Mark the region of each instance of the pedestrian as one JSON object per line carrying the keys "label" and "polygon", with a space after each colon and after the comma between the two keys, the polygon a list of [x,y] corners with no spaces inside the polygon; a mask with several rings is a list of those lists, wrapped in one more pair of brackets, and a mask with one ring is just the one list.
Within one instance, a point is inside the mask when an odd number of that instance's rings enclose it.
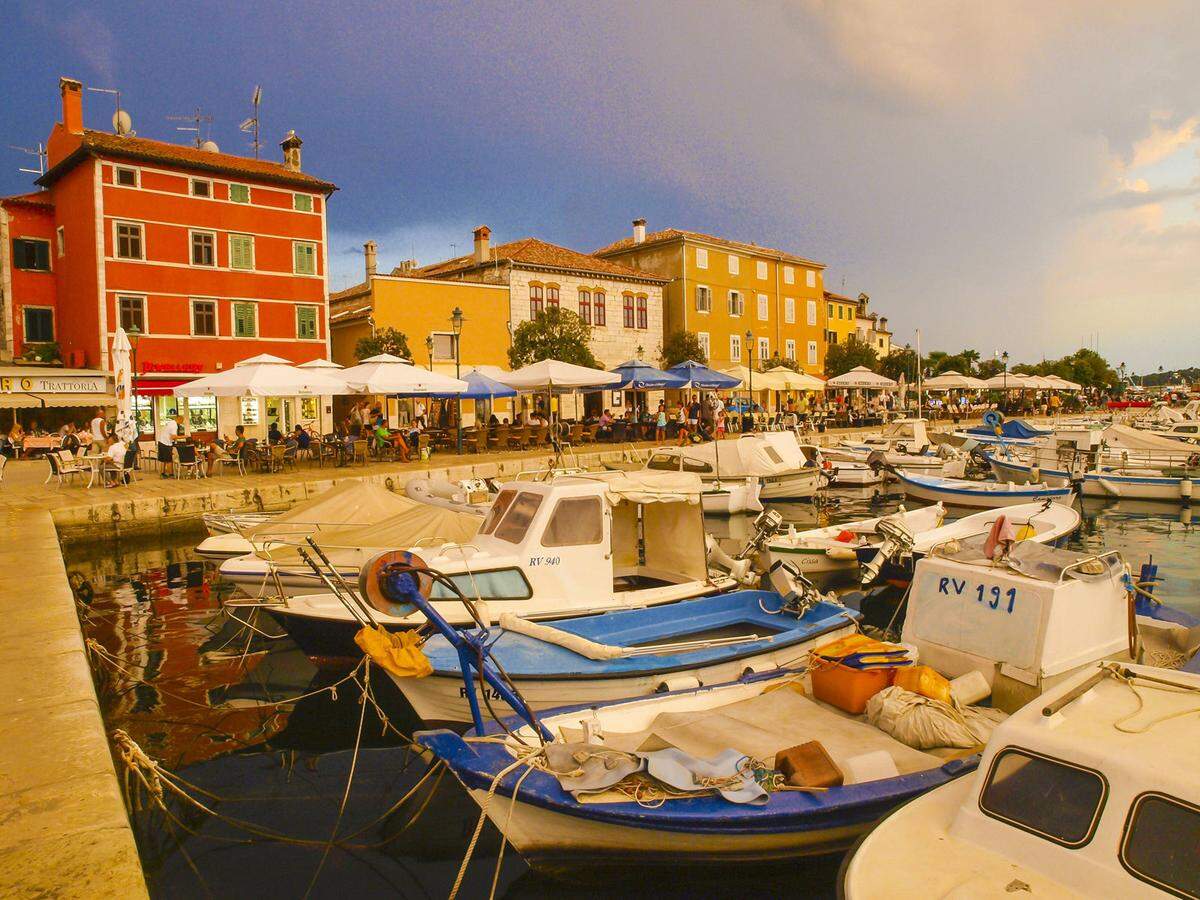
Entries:
{"label": "pedestrian", "polygon": [[663,443],[666,439],[667,415],[664,401],[660,401],[657,412],[655,439],[657,443]]}
{"label": "pedestrian", "polygon": [[157,457],[162,467],[160,477],[165,478],[171,477],[173,473],[174,451],[174,445],[179,433],[179,423],[175,418],[167,417],[160,422],[156,430]]}
{"label": "pedestrian", "polygon": [[94,454],[100,454],[104,452],[106,444],[106,439],[108,435],[107,422],[105,416],[103,407],[97,407],[95,415],[90,423],[91,445],[91,452]]}

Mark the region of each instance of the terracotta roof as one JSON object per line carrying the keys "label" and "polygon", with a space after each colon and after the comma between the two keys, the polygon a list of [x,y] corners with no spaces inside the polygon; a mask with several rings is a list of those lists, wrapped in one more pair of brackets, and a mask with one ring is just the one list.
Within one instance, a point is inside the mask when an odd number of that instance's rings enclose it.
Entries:
{"label": "terracotta roof", "polygon": [[594,256],[604,256],[629,250],[635,247],[684,239],[713,244],[737,250],[747,254],[754,254],[775,257],[802,265],[825,268],[824,264],[784,251],[759,245],[732,240],[694,231],[673,228],[647,233],[644,243],[636,246],[631,235],[594,251]]}
{"label": "terracotta roof", "polygon": [[828,300],[833,300],[847,303],[858,304],[857,300],[829,291],[823,291],[824,297]]}
{"label": "terracotta roof", "polygon": [[328,299],[330,303],[368,293],[368,285],[365,281],[330,294]]}
{"label": "terracotta roof", "polygon": [[625,279],[664,284],[670,280],[614,262],[604,260],[535,238],[530,237],[492,247],[490,260],[484,264],[477,263],[473,253],[421,268],[414,273],[419,277],[444,277],[494,265],[498,262],[553,270],[578,272]]}
{"label": "terracotta roof", "polygon": [[40,191],[30,193],[0,198],[0,203],[42,207],[52,209],[54,205],[48,193],[44,191]]}
{"label": "terracotta roof", "polygon": [[373,311],[373,306],[369,304],[364,306],[352,307],[340,310],[335,312],[331,311],[329,318],[331,324],[339,324],[368,317]]}
{"label": "terracotta roof", "polygon": [[85,130],[79,147],[37,181],[40,185],[48,185],[83,158],[90,156],[110,156],[185,167],[189,169],[240,176],[251,179],[304,187],[326,193],[337,190],[336,185],[303,172],[289,170],[282,163],[238,156],[138,137],[118,135],[90,130]]}

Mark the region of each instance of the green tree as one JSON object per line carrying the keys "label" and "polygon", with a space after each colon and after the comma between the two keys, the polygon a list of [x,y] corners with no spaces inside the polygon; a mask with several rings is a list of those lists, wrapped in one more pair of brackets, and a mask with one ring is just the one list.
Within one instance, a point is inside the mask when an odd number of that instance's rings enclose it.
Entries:
{"label": "green tree", "polygon": [[691,360],[707,366],[708,359],[695,333],[681,330],[673,332],[665,338],[662,345],[659,363],[662,369],[666,369],[674,365]]}
{"label": "green tree", "polygon": [[847,372],[860,366],[874,369],[878,359],[875,349],[868,344],[858,341],[856,337],[852,335],[845,343],[830,345],[826,353],[825,373],[830,378]]}
{"label": "green tree", "polygon": [[977,366],[976,377],[983,379],[987,379],[1003,372],[1004,367],[1002,361],[994,358],[982,360]]}
{"label": "green tree", "polygon": [[878,370],[880,374],[897,381],[903,376],[907,382],[914,383],[917,364],[916,352],[910,346],[901,348],[894,348],[890,353],[879,360]]}
{"label": "green tree", "polygon": [[535,318],[521,323],[513,332],[512,345],[508,352],[510,365],[515,369],[532,363],[550,359],[593,368],[600,368],[588,345],[591,335],[591,327],[575,312],[557,307],[550,307]]}
{"label": "green tree", "polygon": [[973,374],[980,362],[980,354],[977,350],[969,349],[964,349],[957,355],[959,359],[963,361],[963,367],[960,371],[961,374],[968,375]]}
{"label": "green tree", "polygon": [[360,338],[355,347],[355,357],[359,361],[385,353],[406,359],[412,359],[405,334],[394,328],[389,327],[376,330],[373,336]]}
{"label": "green tree", "polygon": [[763,368],[768,369],[778,367],[782,367],[794,372],[800,372],[804,371],[802,366],[797,360],[785,357],[775,356],[769,361],[763,364]]}

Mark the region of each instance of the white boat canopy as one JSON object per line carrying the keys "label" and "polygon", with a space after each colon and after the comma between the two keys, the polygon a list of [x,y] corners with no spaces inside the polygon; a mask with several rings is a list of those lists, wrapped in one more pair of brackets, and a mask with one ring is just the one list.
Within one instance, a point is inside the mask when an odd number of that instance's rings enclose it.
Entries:
{"label": "white boat canopy", "polygon": [[923,389],[931,391],[966,390],[981,389],[987,386],[985,381],[968,375],[964,375],[954,370],[950,370],[923,380]]}
{"label": "white boat canopy", "polygon": [[248,396],[253,397],[274,397],[341,395],[353,392],[342,379],[317,369],[301,369],[276,356],[264,354],[238,362],[230,369],[200,378],[174,389],[177,395],[188,397],[203,396],[230,397]]}
{"label": "white boat canopy", "polygon": [[772,376],[781,380],[785,385],[782,389],[792,391],[818,391],[823,392],[825,388],[825,381],[807,373],[794,371],[782,366],[766,370],[763,374]]}
{"label": "white boat canopy", "polygon": [[623,377],[617,374],[554,360],[542,360],[511,372],[487,375],[516,389],[526,391],[549,390],[569,391],[601,388],[621,382]]}
{"label": "white boat canopy", "polygon": [[830,388],[893,390],[899,385],[893,380],[877,373],[864,366],[859,366],[841,375],[830,378],[825,385]]}
{"label": "white boat canopy", "polygon": [[390,354],[380,354],[364,360],[357,365],[342,371],[338,374],[354,391],[371,394],[414,395],[454,395],[463,393],[468,387],[467,382],[417,366],[408,361]]}
{"label": "white boat canopy", "polygon": [[630,472],[614,472],[601,474],[607,485],[608,500],[614,505],[622,501],[628,501],[639,504],[660,503],[679,503],[696,504],[700,502],[703,486],[700,477],[696,473],[638,470]]}

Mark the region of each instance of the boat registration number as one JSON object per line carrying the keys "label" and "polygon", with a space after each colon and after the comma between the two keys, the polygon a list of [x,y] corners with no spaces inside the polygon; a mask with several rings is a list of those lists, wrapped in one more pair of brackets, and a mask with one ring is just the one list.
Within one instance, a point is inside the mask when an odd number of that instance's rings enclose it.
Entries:
{"label": "boat registration number", "polygon": [[974,596],[978,604],[982,604],[993,610],[1002,610],[1008,614],[1012,614],[1015,608],[1018,592],[1015,587],[1004,590],[997,585],[971,584],[967,580],[941,576],[938,583],[938,593],[949,596]]}
{"label": "boat registration number", "polygon": [[[488,701],[503,701],[501,695],[494,689],[490,687],[485,687],[478,685],[476,687],[479,692],[485,696]],[[465,686],[458,688],[459,697],[463,699],[467,698],[467,691]]]}
{"label": "boat registration number", "polygon": [[557,556],[535,556],[529,558],[529,567],[540,566],[558,566],[561,562],[561,557]]}

